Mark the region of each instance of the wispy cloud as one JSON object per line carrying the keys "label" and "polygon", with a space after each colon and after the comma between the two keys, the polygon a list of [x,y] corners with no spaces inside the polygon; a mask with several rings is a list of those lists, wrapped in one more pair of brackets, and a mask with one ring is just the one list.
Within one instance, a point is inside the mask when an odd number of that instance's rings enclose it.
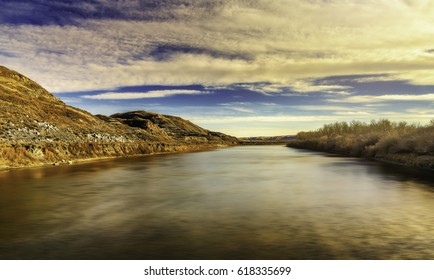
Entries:
{"label": "wispy cloud", "polygon": [[[43,25],[80,25],[83,19],[114,19],[151,21],[174,20],[206,14],[212,14],[214,9],[221,5],[220,3],[214,3],[206,1],[182,0],[165,1],[157,0],[131,1],[121,1],[99,0],[90,1],[86,0],[63,1],[51,0],[28,0],[12,1],[4,0],[2,3],[2,17],[0,17],[0,22],[15,25],[28,24]],[[194,10],[195,14],[188,14]]]}
{"label": "wispy cloud", "polygon": [[[408,1],[395,1],[392,6],[388,0],[364,1],[300,1],[296,0],[258,1],[162,1],[81,1],[67,2],[37,0],[39,1],[20,1],[21,8],[17,9],[12,2],[6,2],[2,8],[3,22],[0,26],[0,49],[4,52],[15,56],[3,56],[1,63],[26,73],[55,92],[110,88],[122,85],[147,84],[163,84],[168,85],[196,83],[207,85],[266,82],[270,84],[261,90],[266,93],[278,90],[280,86],[290,87],[299,92],[324,91],[345,93],[346,87],[331,84],[327,85],[309,84],[308,79],[337,75],[385,74],[417,84],[434,84],[433,75],[434,59],[429,50],[433,49],[432,37],[434,33],[434,2]],[[41,53],[41,49],[50,51]]]}
{"label": "wispy cloud", "polygon": [[332,84],[320,83],[315,83],[315,81],[311,79],[306,79],[304,80],[298,80],[291,83],[291,87],[294,91],[299,92],[305,93],[308,92],[318,92],[333,93],[346,95],[349,94],[346,90],[353,88],[349,86],[336,85]]}
{"label": "wispy cloud", "polygon": [[415,108],[411,108],[413,109],[408,109],[405,111],[412,114],[425,115],[425,116],[429,115],[433,117],[434,117],[434,109]]}
{"label": "wispy cloud", "polygon": [[395,81],[401,79],[402,79],[395,75],[391,75],[390,74],[386,75],[373,75],[368,77],[364,77],[355,79],[353,80],[359,83],[363,83],[380,82]]}
{"label": "wispy cloud", "polygon": [[131,99],[154,98],[160,98],[167,97],[175,95],[192,95],[207,94],[211,93],[207,91],[189,90],[155,90],[153,91],[143,92],[139,93],[135,92],[110,92],[93,95],[84,95],[80,97],[87,99],[104,100],[119,100]]}
{"label": "wispy cloud", "polygon": [[415,101],[427,101],[434,102],[434,94],[431,93],[427,94],[402,94],[398,95],[394,94],[374,96],[372,95],[364,95],[352,96],[340,99],[330,99],[329,102],[358,103],[370,103],[390,101],[404,101],[408,102]]}
{"label": "wispy cloud", "polygon": [[295,106],[293,107],[300,110],[315,111],[354,111],[354,108],[352,107],[337,106],[323,105],[303,105],[299,106]]}
{"label": "wispy cloud", "polygon": [[318,120],[325,121],[331,121],[336,120],[336,116],[303,116],[283,115],[278,116],[242,116],[234,117],[212,118],[204,118],[196,117],[191,119],[196,122],[205,124],[226,123],[267,123],[290,122],[305,122],[320,121]]}

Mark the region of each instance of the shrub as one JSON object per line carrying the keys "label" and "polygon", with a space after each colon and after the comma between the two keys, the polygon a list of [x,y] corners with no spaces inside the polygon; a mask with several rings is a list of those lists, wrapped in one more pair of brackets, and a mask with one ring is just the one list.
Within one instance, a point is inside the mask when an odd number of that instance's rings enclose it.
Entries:
{"label": "shrub", "polygon": [[434,120],[425,126],[416,125],[405,122],[392,122],[386,119],[377,120],[373,120],[369,123],[364,123],[359,121],[345,122],[339,122],[331,124],[327,124],[317,130],[298,133],[294,141],[289,142],[288,146],[310,148],[332,152],[336,152],[356,156],[383,156],[387,154],[414,153],[412,154],[423,155],[427,154],[434,155]]}

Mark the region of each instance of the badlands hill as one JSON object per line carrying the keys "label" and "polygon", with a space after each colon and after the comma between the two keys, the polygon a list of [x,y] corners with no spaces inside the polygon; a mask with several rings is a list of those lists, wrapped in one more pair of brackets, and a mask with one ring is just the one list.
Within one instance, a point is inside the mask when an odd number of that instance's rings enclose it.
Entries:
{"label": "badlands hill", "polygon": [[196,150],[214,147],[239,144],[236,138],[221,133],[208,131],[182,118],[141,111],[116,114],[109,117],[100,115],[95,116],[83,110],[67,105],[30,79],[5,67],[0,66],[0,169],[16,167],[34,166],[52,164],[70,163],[78,160],[172,152]]}

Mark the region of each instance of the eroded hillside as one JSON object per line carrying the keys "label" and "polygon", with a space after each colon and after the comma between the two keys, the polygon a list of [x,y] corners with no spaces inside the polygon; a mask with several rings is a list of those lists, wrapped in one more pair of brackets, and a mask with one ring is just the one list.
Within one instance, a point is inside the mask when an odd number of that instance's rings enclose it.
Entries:
{"label": "eroded hillside", "polygon": [[30,79],[16,72],[0,66],[0,168],[19,167],[49,164],[67,163],[78,160],[106,157],[111,157],[194,150],[217,146],[238,144],[236,138],[219,133],[209,131],[181,118],[142,111],[138,111],[118,114],[109,117],[103,116],[95,116],[83,110],[67,105]]}

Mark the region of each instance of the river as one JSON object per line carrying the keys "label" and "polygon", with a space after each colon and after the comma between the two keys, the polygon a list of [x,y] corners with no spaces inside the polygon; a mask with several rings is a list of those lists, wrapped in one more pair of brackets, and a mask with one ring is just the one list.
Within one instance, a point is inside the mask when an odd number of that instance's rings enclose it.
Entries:
{"label": "river", "polygon": [[340,157],[277,146],[239,146],[208,151],[99,161],[83,164],[0,172],[0,259],[417,259],[434,259],[434,173],[362,159]]}

